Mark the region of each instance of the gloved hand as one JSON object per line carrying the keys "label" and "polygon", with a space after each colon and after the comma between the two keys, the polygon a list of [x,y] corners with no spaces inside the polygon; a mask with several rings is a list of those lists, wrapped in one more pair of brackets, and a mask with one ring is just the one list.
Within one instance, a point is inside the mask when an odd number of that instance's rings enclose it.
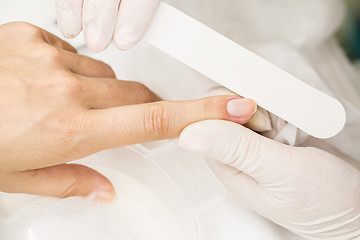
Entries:
{"label": "gloved hand", "polygon": [[126,50],[132,47],[141,39],[150,23],[161,0],[71,0],[56,0],[57,14],[57,22],[64,36],[68,38],[72,38],[76,36],[84,29],[84,38],[89,49],[94,52],[100,52],[107,48],[113,39],[119,49]]}
{"label": "gloved hand", "polygon": [[308,239],[346,240],[353,239],[360,236],[360,172],[348,163],[324,151],[313,148],[298,148],[285,145],[259,135],[244,127],[230,122],[214,120],[210,120],[193,124],[183,131],[180,138],[179,145],[184,149],[202,154],[210,158],[209,163],[214,172],[228,189],[243,204],[257,213],[282,226]]}

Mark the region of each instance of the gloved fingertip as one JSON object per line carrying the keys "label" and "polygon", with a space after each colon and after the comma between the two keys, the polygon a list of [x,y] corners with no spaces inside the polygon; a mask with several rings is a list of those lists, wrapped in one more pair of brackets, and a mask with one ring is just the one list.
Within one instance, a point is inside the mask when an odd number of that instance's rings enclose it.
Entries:
{"label": "gloved fingertip", "polygon": [[119,41],[120,42],[116,41],[115,40],[115,44],[117,48],[123,51],[124,51],[128,50],[134,47],[137,43],[137,41],[135,42]]}
{"label": "gloved fingertip", "polygon": [[95,29],[91,27],[90,27],[84,31],[84,35],[85,41],[87,46],[90,51],[95,53],[99,53],[106,49],[110,43],[111,39],[110,41],[105,38],[104,35],[99,32]]}
{"label": "gloved fingertip", "polygon": [[100,45],[100,47],[96,45],[90,43],[86,43],[88,49],[93,53],[100,53],[106,49],[106,47],[101,47]]}
{"label": "gloved fingertip", "polygon": [[183,130],[180,136],[178,144],[179,146],[180,147],[187,151],[202,154],[209,152],[212,147],[213,143],[210,137],[201,132],[198,127],[201,123],[200,121],[200,123],[196,123],[191,125]]}
{"label": "gloved fingertip", "polygon": [[[78,25],[74,24],[74,20],[71,24],[66,23],[71,21],[65,21],[58,20],[58,25],[62,35],[66,38],[71,39],[77,37],[81,31],[81,26],[76,26]],[[58,18],[60,18],[59,16]]]}
{"label": "gloved fingertip", "polygon": [[139,42],[141,37],[137,34],[130,31],[130,32],[123,28],[118,28],[114,36],[114,42],[118,49],[123,50],[128,50],[133,47]]}
{"label": "gloved fingertip", "polygon": [[82,28],[81,10],[81,6],[78,2],[74,2],[73,5],[69,5],[68,6],[67,1],[61,1],[57,0],[56,3],[57,10],[56,14],[57,18],[57,24],[63,36],[69,39],[75,38],[81,32]]}

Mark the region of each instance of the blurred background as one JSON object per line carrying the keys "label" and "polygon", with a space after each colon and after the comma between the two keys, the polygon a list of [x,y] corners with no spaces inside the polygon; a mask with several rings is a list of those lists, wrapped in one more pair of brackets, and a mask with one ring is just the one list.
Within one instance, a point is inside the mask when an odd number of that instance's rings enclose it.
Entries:
{"label": "blurred background", "polygon": [[339,33],[340,42],[342,44],[351,60],[359,62],[360,58],[360,0],[347,0],[348,12],[347,16],[345,20],[344,24]]}

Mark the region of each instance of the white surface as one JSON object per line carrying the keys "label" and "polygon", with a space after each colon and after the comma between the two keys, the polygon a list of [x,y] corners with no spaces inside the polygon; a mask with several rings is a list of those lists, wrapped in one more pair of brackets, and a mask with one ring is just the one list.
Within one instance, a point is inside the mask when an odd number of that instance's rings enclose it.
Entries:
{"label": "white surface", "polygon": [[242,96],[256,100],[258,105],[278,116],[313,136],[320,138],[329,138],[335,136],[343,129],[346,118],[345,110],[339,101],[311,87],[290,74],[253,53],[169,5],[162,2],[144,39],[152,45],[236,93]]}
{"label": "white surface", "polygon": [[[174,149],[174,145],[161,144],[160,148],[151,150],[146,158],[134,152],[128,148],[115,149],[99,153],[77,162],[87,165],[101,172],[113,182],[117,193],[114,203],[107,205],[98,205],[83,199],[58,200],[51,198],[35,197],[23,195],[0,194],[0,206],[7,208],[5,221],[0,222],[0,239],[13,240],[45,240],[54,234],[59,239],[77,239],[81,236],[91,239],[98,237],[105,240],[112,240],[121,237],[137,240],[181,239],[188,240],[196,239],[203,240],[235,239],[244,238],[248,240],[279,240],[300,239],[239,205],[222,195],[215,187],[211,197],[204,197],[184,192],[184,188],[179,187],[179,182],[172,180],[172,176],[165,172],[154,163],[167,159],[167,164],[175,166],[180,172],[184,172],[193,184],[192,188],[204,192],[208,191],[209,184],[214,185],[214,181],[205,176],[208,174],[198,167],[199,156]],[[182,167],[188,164],[194,165],[193,170],[188,172]],[[199,199],[203,201],[203,205],[199,205]],[[181,181],[181,177],[177,176],[177,181]],[[150,160],[156,156],[157,161]],[[198,224],[193,224],[196,218]],[[183,178],[185,183],[190,181]],[[186,153],[188,158],[183,158]],[[208,202],[204,205],[206,198]]]}
{"label": "white surface", "polygon": [[[111,154],[103,151],[88,158],[92,163],[84,159],[78,163],[89,165],[99,171],[112,181],[117,194],[115,200],[110,204],[100,204],[84,199],[78,198],[63,200],[42,197],[28,200],[7,212],[9,218],[0,223],[0,239],[23,240],[72,239],[124,239],[141,240],[145,239],[154,240],[166,240],[170,239],[179,240],[197,240],[197,229],[194,217],[184,196],[170,179],[167,174],[152,161],[148,160],[141,155],[127,148],[115,149]],[[0,202],[11,201],[12,195],[2,195]],[[165,151],[158,156],[170,157],[169,152]],[[171,161],[175,164],[177,160],[175,156]]]}

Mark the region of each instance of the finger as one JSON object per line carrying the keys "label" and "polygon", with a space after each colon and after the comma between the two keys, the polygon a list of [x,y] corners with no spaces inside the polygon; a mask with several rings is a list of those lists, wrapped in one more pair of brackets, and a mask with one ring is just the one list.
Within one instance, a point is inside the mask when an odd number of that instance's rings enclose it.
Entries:
{"label": "finger", "polygon": [[129,105],[145,103],[153,102],[162,100],[159,97],[143,84],[137,82],[125,81],[107,78],[83,78],[87,87],[86,97],[85,95],[84,101],[87,107],[91,109],[101,109]]}
{"label": "finger", "polygon": [[291,161],[291,156],[294,152],[292,148],[259,135],[248,129],[230,122],[218,121],[205,121],[191,125],[181,133],[179,144],[183,149],[203,154],[208,157],[230,166],[244,173],[253,178],[264,186],[281,180],[285,176],[281,176],[285,169],[293,169]]}
{"label": "finger", "polygon": [[81,32],[82,28],[82,10],[83,0],[56,0],[56,9],[57,23],[63,35],[67,38],[73,38],[75,37]]}
{"label": "finger", "polygon": [[[206,119],[221,119],[238,122],[242,124],[248,121],[256,108],[256,104],[253,100],[241,99],[234,99],[234,96],[221,96],[192,101],[174,102],[162,102],[120,107],[110,109],[90,111],[87,119],[97,126],[102,126],[92,130],[92,136],[89,140],[88,146],[100,150],[119,146],[170,138],[177,137],[184,128],[193,123]],[[227,110],[227,106],[231,101],[236,101],[239,106],[244,111],[236,116],[230,114]]]}
{"label": "finger", "polygon": [[94,52],[100,52],[109,46],[112,40],[116,22],[118,11],[119,4],[120,0],[108,0],[104,1],[100,0],[84,0],[83,13],[83,22],[84,34],[85,40],[89,49]]}
{"label": "finger", "polygon": [[6,177],[6,183],[2,179],[3,184],[1,185],[6,187],[2,190],[9,193],[25,193],[38,195],[64,198],[74,196],[89,196],[90,194],[94,195],[95,200],[102,202],[110,202],[114,197],[114,189],[110,181],[102,175],[94,170],[82,165],[68,164],[59,165],[41,169],[22,172],[12,174]]}
{"label": "finger", "polygon": [[114,41],[118,48],[122,50],[126,50],[132,47],[141,39],[149,25],[153,17],[160,2],[160,0],[149,0],[145,1],[141,0],[122,0],[120,6],[114,37]]}
{"label": "finger", "polygon": [[260,107],[258,107],[257,111],[254,115],[253,117],[245,126],[250,129],[254,131],[262,133],[263,132],[269,131],[273,129],[269,113],[264,109]]}
{"label": "finger", "polygon": [[77,53],[76,49],[71,45],[65,41],[50,33],[45,30],[41,29],[44,41],[53,46],[64,50],[73,53]]}
{"label": "finger", "polygon": [[[258,107],[256,112],[252,118],[245,126],[250,129],[257,132],[263,132],[272,130],[272,125],[269,113],[264,109],[260,107]],[[238,95],[226,88],[220,85],[219,85],[207,91],[206,96],[230,95]]]}
{"label": "finger", "polygon": [[111,67],[107,64],[101,61],[85,56],[73,53],[68,52],[64,52],[63,56],[62,54],[64,65],[71,71],[79,75],[87,77],[102,78],[116,78],[115,74]]}
{"label": "finger", "polygon": [[[212,171],[231,194],[233,194],[241,204],[255,211],[264,216],[265,212],[260,212],[259,210],[264,208],[263,204],[269,196],[263,187],[254,179],[245,173],[240,171],[237,169],[227,165],[211,159],[207,159],[208,166],[210,167]],[[264,201],[254,201],[254,199],[261,199]]]}

